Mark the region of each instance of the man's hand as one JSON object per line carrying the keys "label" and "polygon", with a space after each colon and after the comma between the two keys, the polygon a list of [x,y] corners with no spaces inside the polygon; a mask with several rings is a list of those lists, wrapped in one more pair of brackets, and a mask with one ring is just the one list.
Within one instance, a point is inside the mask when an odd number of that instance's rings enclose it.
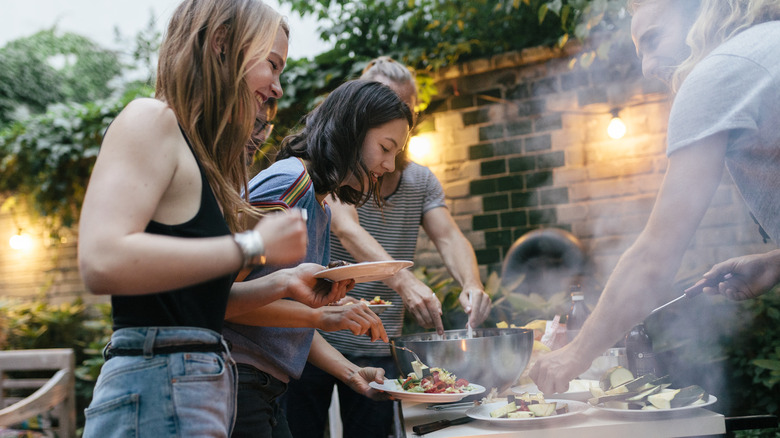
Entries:
{"label": "man's hand", "polygon": [[592,361],[578,359],[579,356],[570,343],[559,349],[540,356],[528,374],[537,386],[540,392],[546,394],[563,393],[567,391],[569,387],[569,382],[586,371],[590,366]]}
{"label": "man's hand", "polygon": [[355,335],[363,335],[368,334],[372,341],[381,340],[385,342],[390,342],[380,318],[366,305],[359,302],[354,303],[356,304],[344,305],[326,306],[318,309],[318,320],[315,327],[325,331],[330,331],[349,330]]}
{"label": "man's hand", "polygon": [[469,316],[468,323],[470,327],[474,328],[480,325],[486,320],[490,313],[492,305],[490,297],[483,290],[475,288],[464,288],[459,297],[460,304],[463,306],[465,313]]}
{"label": "man's hand", "polygon": [[[712,286],[704,286],[703,292],[712,295],[721,294],[732,300],[745,300],[755,298],[769,291],[780,282],[780,249],[766,253],[742,256],[733,258],[717,264],[709,271],[703,275],[703,279],[698,282],[694,286],[704,283],[716,283]],[[723,279],[727,274],[731,274],[729,278]]]}
{"label": "man's hand", "polygon": [[440,301],[433,291],[427,286],[415,277],[413,273],[407,272],[402,272],[395,275],[406,275],[407,277],[396,289],[403,300],[404,304],[414,317],[419,325],[426,329],[435,328],[437,333],[441,335],[444,331],[443,324],[441,318],[442,313]]}
{"label": "man's hand", "polygon": [[381,384],[384,382],[384,368],[365,367],[359,369],[350,375],[348,379],[345,383],[354,391],[367,397],[373,400],[381,401],[390,399],[388,394],[385,392],[375,390],[368,385],[371,381]]}

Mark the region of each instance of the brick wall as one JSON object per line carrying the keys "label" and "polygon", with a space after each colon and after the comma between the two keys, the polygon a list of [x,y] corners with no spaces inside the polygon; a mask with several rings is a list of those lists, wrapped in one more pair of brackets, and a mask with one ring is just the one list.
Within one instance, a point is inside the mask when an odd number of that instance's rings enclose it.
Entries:
{"label": "brick wall", "polygon": [[[602,279],[613,269],[619,255],[632,243],[647,221],[666,168],[665,139],[670,97],[661,83],[643,79],[636,59],[614,65],[596,63],[589,68],[570,67],[576,48],[564,50],[535,49],[467,63],[441,72],[435,78],[439,93],[421,119],[420,135],[431,139],[435,152],[417,161],[429,166],[442,182],[452,215],[475,248],[483,277],[494,271],[499,272],[508,249],[515,240],[530,230],[546,227],[565,228],[581,240]],[[683,261],[679,276],[688,277],[701,274],[717,261],[747,252],[768,250],[770,246],[763,243],[749,214],[727,173]],[[423,232],[416,258],[417,264],[442,268],[441,258]],[[612,108],[618,108],[629,130],[624,138],[615,141],[605,134]]]}
{"label": "brick wall", "polygon": [[[525,232],[542,227],[558,227],[569,231],[581,239],[602,277],[608,275],[620,255],[633,241],[646,222],[666,168],[665,133],[670,99],[661,83],[642,80],[636,61],[610,66],[597,63],[587,69],[568,67],[577,47],[559,51],[541,48],[475,61],[439,72],[435,78],[439,92],[421,120],[421,134],[434,140],[434,153],[420,162],[430,167],[442,182],[452,215],[476,250],[483,279],[491,272],[500,270],[508,247]],[[101,298],[85,294],[77,272],[75,237],[59,246],[42,245],[42,239],[32,254],[10,251],[7,239],[18,230],[18,219],[6,212],[0,213],[0,296],[33,296],[42,293],[63,301],[82,294],[89,300]],[[768,250],[771,245],[763,244],[755,226],[727,174],[690,246],[679,275],[697,276],[714,263],[739,254]],[[443,262],[432,244],[422,232],[415,263],[441,270]],[[607,138],[606,129],[612,107],[618,107],[629,129],[621,141]]]}
{"label": "brick wall", "polygon": [[[31,299],[47,295],[54,303],[70,302],[77,297],[83,297],[88,301],[99,299],[85,293],[78,271],[76,241],[75,237],[66,230],[56,243],[22,214],[5,211],[0,214],[0,296],[4,298],[19,299]],[[26,250],[12,250],[8,244],[11,237],[21,230],[32,238],[32,246]]]}

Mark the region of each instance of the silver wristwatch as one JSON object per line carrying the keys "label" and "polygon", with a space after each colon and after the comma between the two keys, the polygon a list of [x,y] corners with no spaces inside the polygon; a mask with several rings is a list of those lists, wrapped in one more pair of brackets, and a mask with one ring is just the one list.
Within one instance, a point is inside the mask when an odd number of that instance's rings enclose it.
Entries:
{"label": "silver wristwatch", "polygon": [[259,232],[255,229],[234,234],[233,239],[239,247],[243,255],[243,268],[263,265],[266,263],[266,259],[264,246],[262,238]]}

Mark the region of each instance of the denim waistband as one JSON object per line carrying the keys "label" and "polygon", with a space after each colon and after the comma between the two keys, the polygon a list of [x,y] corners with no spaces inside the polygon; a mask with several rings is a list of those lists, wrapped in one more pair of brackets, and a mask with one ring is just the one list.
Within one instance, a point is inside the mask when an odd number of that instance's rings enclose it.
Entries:
{"label": "denim waistband", "polygon": [[104,351],[105,360],[115,356],[142,356],[150,358],[157,354],[168,354],[186,352],[212,352],[216,353],[229,352],[230,347],[220,334],[208,329],[193,327],[135,327],[119,329],[114,333]]}

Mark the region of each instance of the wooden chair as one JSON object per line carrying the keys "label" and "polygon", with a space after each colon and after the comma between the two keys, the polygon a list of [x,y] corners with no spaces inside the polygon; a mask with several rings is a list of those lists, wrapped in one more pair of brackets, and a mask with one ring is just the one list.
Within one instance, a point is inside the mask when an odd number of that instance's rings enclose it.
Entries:
{"label": "wooden chair", "polygon": [[[75,355],[73,349],[32,349],[23,350],[0,351],[0,426],[13,426],[38,415],[53,412],[58,421],[56,431],[59,438],[68,438],[75,437],[76,412],[75,407]],[[10,378],[7,373],[13,371],[51,371],[55,373],[49,378]],[[9,392],[18,393],[22,391],[33,393],[25,397],[8,396]]]}

